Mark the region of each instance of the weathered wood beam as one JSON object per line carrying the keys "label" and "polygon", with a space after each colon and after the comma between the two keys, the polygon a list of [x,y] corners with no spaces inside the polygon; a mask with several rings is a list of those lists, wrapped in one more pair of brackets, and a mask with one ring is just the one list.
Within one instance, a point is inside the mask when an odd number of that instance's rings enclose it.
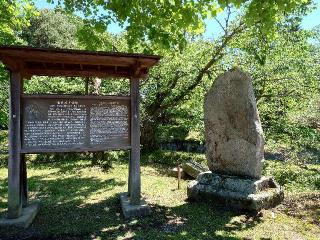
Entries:
{"label": "weathered wood beam", "polygon": [[24,62],[19,59],[10,58],[8,57],[4,57],[0,56],[0,59],[2,59],[2,61],[10,71],[15,72],[21,72],[19,73],[23,72],[24,68]]}
{"label": "weathered wood beam", "polygon": [[123,95],[124,96],[114,95],[92,95],[88,96],[84,95],[78,95],[58,94],[23,94],[21,95],[22,99],[32,98],[30,99],[84,99],[93,100],[91,99],[100,100],[119,100],[130,101],[132,97]]}
{"label": "weathered wood beam", "polygon": [[22,207],[27,207],[28,205],[28,194],[27,177],[27,170],[25,154],[21,154],[21,195]]}
{"label": "weathered wood beam", "polygon": [[139,76],[142,68],[142,65],[140,61],[136,61],[136,62],[132,67],[133,72],[133,76]]}
{"label": "weathered wood beam", "polygon": [[[78,77],[97,77],[104,78],[108,77],[123,78],[123,77],[128,78],[132,77],[132,73],[128,71],[129,72],[122,72],[118,71],[116,74],[114,71],[101,71],[87,70],[83,71],[79,70],[72,70],[54,69],[56,70],[44,69],[37,68],[35,69],[26,69],[26,74],[28,75],[49,76],[57,76]],[[145,78],[146,76],[147,75],[143,74],[138,77],[140,78]]]}
{"label": "weathered wood beam", "polygon": [[9,150],[8,173],[8,218],[18,218],[21,214],[22,210],[21,189],[21,147],[20,114],[20,97],[22,82],[22,77],[20,72],[11,72],[10,85],[10,99],[9,122]]}
{"label": "weathered wood beam", "polygon": [[[27,175],[27,171],[26,158],[25,154],[22,154],[20,149],[20,159],[21,157],[20,167],[21,175],[20,173],[21,181],[21,195],[22,207],[27,207],[28,205],[28,192]],[[23,112],[23,107],[22,96],[24,92],[24,76],[21,76],[21,80],[20,103],[20,111]],[[22,133],[22,124],[21,122],[20,125],[20,130]],[[22,138],[21,140],[21,146],[22,144]],[[22,119],[20,119],[21,121],[22,122]]]}
{"label": "weathered wood beam", "polygon": [[131,148],[131,146],[125,145],[118,145],[116,146],[102,146],[86,147],[58,148],[51,148],[53,149],[45,148],[47,149],[41,148],[35,149],[33,148],[31,149],[27,147],[23,147],[21,150],[21,153],[28,153],[30,154],[35,153],[33,154],[40,153],[48,153],[67,152],[73,153],[80,152],[97,152],[113,150],[130,150]]}
{"label": "weathered wood beam", "polygon": [[[15,52],[8,50],[1,50],[2,53],[8,56],[15,58],[23,59],[25,61],[48,62],[63,63],[86,64],[98,64],[100,63],[104,65],[110,65],[127,66],[135,64],[135,58],[126,57],[112,56],[91,55],[83,54],[60,53],[52,52],[51,53],[45,52],[38,52],[22,50]],[[152,62],[157,62],[152,59],[151,59]],[[150,60],[147,60],[148,63]]]}
{"label": "weathered wood beam", "polygon": [[46,68],[47,70],[47,66],[45,62],[43,62],[41,63],[45,70]]}
{"label": "weathered wood beam", "polygon": [[141,194],[141,190],[140,167],[140,125],[139,102],[139,78],[132,78],[130,81],[130,85],[131,107],[131,148],[129,170],[129,190],[130,202],[132,205],[136,205],[140,204]]}

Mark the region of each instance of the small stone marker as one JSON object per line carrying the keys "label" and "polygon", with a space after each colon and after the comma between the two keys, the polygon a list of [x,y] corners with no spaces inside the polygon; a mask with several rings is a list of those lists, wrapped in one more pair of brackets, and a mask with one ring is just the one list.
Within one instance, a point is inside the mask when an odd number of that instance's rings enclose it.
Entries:
{"label": "small stone marker", "polygon": [[233,69],[223,74],[216,79],[212,87],[206,95],[204,107],[204,115],[206,147],[206,154],[208,165],[210,171],[199,174],[197,180],[193,181],[189,184],[187,193],[189,198],[195,200],[209,199],[222,201],[227,205],[234,208],[252,210],[258,211],[264,208],[268,208],[278,205],[283,199],[283,192],[278,184],[270,177],[261,177],[262,165],[264,157],[264,142],[262,129],[255,100],[251,78],[246,74],[237,69]]}
{"label": "small stone marker", "polygon": [[183,164],[182,163],[182,168],[185,173],[190,176],[194,178],[198,178],[197,177],[200,173],[208,171],[208,168],[205,166],[204,166],[197,162],[193,161],[190,161]]}

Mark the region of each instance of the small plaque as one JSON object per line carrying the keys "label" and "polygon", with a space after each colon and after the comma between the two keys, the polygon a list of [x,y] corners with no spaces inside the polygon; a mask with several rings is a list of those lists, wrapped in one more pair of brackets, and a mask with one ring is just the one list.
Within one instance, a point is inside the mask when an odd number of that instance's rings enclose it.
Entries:
{"label": "small plaque", "polygon": [[26,153],[37,152],[57,152],[90,151],[98,151],[110,149],[130,149],[130,98],[117,96],[88,96],[48,95],[24,95],[23,100],[22,143],[22,152]]}

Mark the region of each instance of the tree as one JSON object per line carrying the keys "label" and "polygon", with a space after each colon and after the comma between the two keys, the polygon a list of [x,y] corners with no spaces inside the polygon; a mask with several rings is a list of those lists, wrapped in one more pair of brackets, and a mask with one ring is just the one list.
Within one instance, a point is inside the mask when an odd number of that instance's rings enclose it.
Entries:
{"label": "tree", "polygon": [[79,20],[71,15],[68,15],[59,10],[50,10],[44,9],[39,12],[39,14],[30,18],[30,24],[22,30],[21,38],[25,40],[28,45],[36,47],[55,48],[59,47],[62,48],[78,48],[78,44],[76,36],[77,30],[81,20]]}
{"label": "tree", "polygon": [[[20,35],[28,45],[36,47],[55,48],[68,48],[75,49],[98,50],[112,50],[112,44],[110,43],[111,35],[106,32],[102,33],[98,33],[92,28],[88,28],[84,20],[72,14],[67,14],[60,8],[53,10],[44,9],[40,11],[38,15],[31,18],[30,21],[30,25],[25,27]],[[79,78],[63,78],[35,77],[26,83],[26,91],[30,93],[64,93],[62,92],[69,93],[80,94],[85,92],[85,81],[90,83],[89,89],[91,90],[95,84],[97,86],[95,79],[87,79],[83,80]]]}
{"label": "tree", "polygon": [[[319,66],[319,49],[312,44],[308,40],[312,33],[300,29],[301,15],[291,16],[288,20],[277,25],[277,38],[268,38],[258,27],[249,27],[239,24],[239,20],[228,28],[224,27],[225,31],[224,36],[214,43],[197,41],[188,43],[184,51],[165,56],[160,66],[152,71],[148,82],[145,87],[148,93],[144,99],[143,106],[145,113],[143,120],[142,136],[145,146],[150,149],[156,148],[157,142],[157,134],[163,134],[164,125],[167,129],[179,129],[180,133],[186,134],[192,130],[201,130],[203,96],[217,74],[221,73],[233,66],[238,66],[248,72],[253,77],[256,94],[265,130],[268,136],[281,138],[291,130],[297,129],[296,125],[289,125],[289,119],[298,108],[306,108],[309,101],[315,98],[319,91],[318,78]],[[239,29],[231,38],[227,37]],[[209,64],[213,64],[209,68],[205,68]],[[198,127],[192,127],[190,122]],[[293,132],[289,137],[293,139]],[[211,55],[210,51],[216,53]],[[183,138],[187,136],[178,136]]]}
{"label": "tree", "polygon": [[[144,88],[146,90],[142,94],[146,96],[143,102],[144,117],[142,120],[142,142],[144,149],[149,150],[157,148],[157,130],[159,126],[164,125],[172,124],[174,120],[180,115],[190,119],[190,109],[188,108],[183,111],[177,111],[178,106],[181,106],[197,89],[200,85],[205,84],[208,79],[212,83],[214,75],[214,67],[222,60],[226,53],[230,42],[246,28],[246,26],[239,15],[235,21],[230,21],[232,11],[229,10],[224,23],[220,23],[224,30],[223,35],[218,38],[213,42],[207,41],[190,41],[181,52],[164,51],[165,56],[160,65],[151,72],[150,77]],[[201,90],[202,94],[205,92]]]}
{"label": "tree", "polygon": [[[145,149],[153,150],[157,145],[156,136],[158,126],[172,122],[177,116],[177,112],[170,109],[184,103],[200,84],[204,82],[206,78],[212,78],[214,66],[218,65],[228,50],[230,42],[240,33],[251,26],[258,26],[262,33],[268,38],[273,35],[275,22],[286,14],[307,3],[307,1],[289,1],[285,2],[263,1],[252,1],[248,3],[244,1],[225,1],[209,1],[203,0],[191,1],[168,1],[164,0],[154,1],[107,1],[109,2],[73,1],[64,1],[66,9],[71,12],[82,11],[87,18],[91,17],[97,29],[103,30],[105,26],[113,20],[126,25],[128,48],[143,51],[152,51],[169,56],[162,62],[170,61],[175,58],[182,57],[186,52],[183,47],[187,48],[186,43],[190,37],[200,33],[205,29],[204,20],[210,15],[214,17],[220,10],[227,9],[227,16],[225,26],[220,23],[224,31],[223,36],[213,43],[210,48],[204,50],[209,54],[200,53],[206,55],[206,60],[196,57],[192,59],[184,59],[194,65],[186,70],[182,66],[171,64],[172,72],[166,72],[167,76],[163,77],[162,65],[150,74],[150,79],[143,89],[143,96],[147,96],[143,99],[142,142]],[[230,21],[231,7],[242,8],[241,15],[234,21]],[[167,53],[165,49],[175,49],[178,45],[181,49],[174,54]],[[99,8],[105,10],[100,12]],[[161,78],[161,84],[158,83]]]}
{"label": "tree", "polygon": [[[215,16],[226,8],[231,5],[237,8],[242,8],[245,16],[244,18],[247,25],[253,25],[259,21],[265,33],[271,33],[274,25],[277,22],[284,16],[300,6],[309,2],[308,0],[294,0],[280,1],[268,0],[264,1],[256,0],[251,1],[243,0],[162,0],[135,0],[127,1],[115,0],[101,1],[79,0],[64,0],[63,3],[66,10],[72,12],[82,12],[87,19],[91,19],[91,23],[104,31],[108,25],[113,21],[118,23],[126,29],[127,35],[127,39],[130,47],[134,46],[137,41],[144,45],[149,41],[154,45],[167,48],[179,46],[182,47],[186,44],[187,35],[196,35],[205,31],[205,19]],[[47,0],[48,2],[62,4],[61,0]],[[151,45],[146,45],[145,48]]]}
{"label": "tree", "polygon": [[[0,6],[0,45],[22,44],[23,40],[19,36],[23,28],[30,24],[29,18],[37,14],[37,12],[32,5],[25,0],[14,0],[10,1],[1,1]],[[8,119],[8,95],[9,91],[8,87],[9,85],[8,80],[9,76],[3,65],[0,64],[0,129],[6,128]]]}
{"label": "tree", "polygon": [[300,21],[298,18],[295,20],[291,19],[290,24],[287,22],[278,25],[278,36],[272,40],[262,37],[258,38],[253,36],[257,33],[252,29],[235,39],[233,47],[243,50],[243,56],[239,56],[239,51],[235,51],[235,53],[228,56],[230,62],[232,58],[241,60],[239,61],[233,61],[233,63],[250,72],[254,80],[255,92],[263,123],[267,136],[272,136],[274,138],[284,138],[284,135],[292,135],[292,113],[302,109],[306,109],[310,102],[320,93],[319,78],[319,61],[317,57],[319,56],[319,49],[308,40],[313,36],[315,32],[300,29],[299,25]]}
{"label": "tree", "polygon": [[18,37],[18,33],[20,33],[22,29],[30,24],[29,19],[37,14],[33,5],[26,0],[13,0],[11,1],[1,1],[0,6],[0,44],[6,45],[15,44],[21,44],[22,40]]}

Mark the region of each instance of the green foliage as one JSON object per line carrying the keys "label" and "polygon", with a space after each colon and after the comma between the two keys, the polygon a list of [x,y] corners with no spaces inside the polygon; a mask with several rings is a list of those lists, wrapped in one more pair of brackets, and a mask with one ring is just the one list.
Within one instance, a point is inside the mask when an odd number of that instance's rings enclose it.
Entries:
{"label": "green foliage", "polygon": [[77,28],[77,24],[79,24],[79,20],[72,16],[64,13],[59,10],[54,11],[45,9],[40,11],[39,15],[30,18],[30,25],[24,28],[20,37],[25,40],[28,45],[36,47],[55,48],[68,48],[72,49],[77,48],[77,41],[76,36]]}
{"label": "green foliage", "polygon": [[7,166],[8,160],[8,136],[7,131],[0,130],[0,166]]}
{"label": "green foliage", "polygon": [[[37,16],[37,12],[33,6],[29,1],[25,0],[15,0],[9,1],[5,0],[0,2],[0,45],[4,45],[21,44],[25,41],[18,36],[24,28],[30,25],[30,17]],[[7,71],[5,71],[4,66],[0,63],[0,129],[6,128],[8,119],[8,80],[9,76]]]}
{"label": "green foliage", "polygon": [[25,93],[32,94],[48,93],[49,94],[63,94],[61,93],[68,94],[73,94],[77,95],[84,94],[85,84],[84,80],[80,78],[75,78],[71,77],[69,78],[55,77],[49,78],[51,77],[44,77],[40,76],[42,77],[34,77],[30,80],[25,81],[24,89]]}
{"label": "green foliage", "polygon": [[280,185],[284,186],[286,190],[291,191],[311,191],[320,190],[320,170],[319,165],[298,165],[294,164],[289,161],[285,162],[273,161],[265,161],[264,165],[264,169],[263,173],[266,175],[273,176]]}
{"label": "green foliage", "polygon": [[315,31],[307,31],[299,29],[299,19],[291,17],[291,23],[285,22],[278,25],[278,34],[276,38],[270,39],[263,35],[257,35],[257,29],[249,29],[234,40],[233,46],[235,51],[226,57],[227,61],[249,72],[253,79],[255,94],[257,99],[258,107],[265,134],[268,141],[272,139],[290,145],[297,152],[305,148],[319,148],[319,143],[320,135],[318,127],[320,116],[319,107],[320,95],[319,74],[319,57],[320,48],[316,45],[310,42],[310,37],[314,37]]}
{"label": "green foliage", "polygon": [[138,42],[142,44],[147,49],[147,41],[161,48],[169,48],[178,46],[183,47],[186,43],[186,36],[191,35],[197,35],[203,33],[205,29],[205,19],[216,16],[217,14],[231,5],[237,8],[244,8],[245,22],[251,26],[258,22],[262,27],[263,32],[272,35],[273,31],[273,27],[283,16],[308,3],[308,0],[298,0],[276,1],[271,0],[265,1],[253,0],[255,1],[237,0],[218,0],[214,1],[206,0],[188,0],[184,1],[178,0],[157,0],[153,1],[145,0],[119,1],[120,0],[99,1],[94,1],[82,0],[78,1],[68,0],[63,1],[55,0],[47,0],[48,2],[62,4],[63,3],[66,10],[72,12],[82,12],[87,19],[92,19],[92,24],[97,26],[97,28],[107,27],[112,21],[117,22],[126,29],[128,43],[131,48]]}
{"label": "green foliage", "polygon": [[[310,37],[318,36],[315,31],[306,31],[299,28],[302,13],[298,13],[277,25],[277,37],[271,38],[264,34],[261,27],[246,27],[228,39],[223,36],[214,41],[195,40],[188,43],[183,51],[171,53],[163,52],[163,59],[157,68],[152,69],[149,80],[142,89],[145,97],[143,101],[143,127],[147,126],[143,136],[147,144],[152,142],[149,137],[154,133],[156,141],[166,141],[174,139],[184,140],[189,137],[191,132],[199,132],[201,141],[203,137],[203,103],[204,95],[217,75],[234,66],[238,66],[249,73],[252,77],[263,127],[268,141],[272,139],[286,142],[296,148],[296,152],[301,151],[306,148],[319,148],[319,135],[318,127],[320,117],[319,104],[319,57],[320,48],[316,45],[309,41]],[[237,20],[229,25],[229,35],[237,29],[237,22],[242,20]],[[212,63],[209,68],[203,68]],[[312,157],[314,161],[318,157]]]}
{"label": "green foliage", "polygon": [[116,50],[113,44],[112,45],[113,40],[110,34],[103,29],[103,30],[95,28],[95,27],[90,25],[87,21],[83,20],[83,21],[78,28],[76,32],[76,35],[78,42],[79,47],[88,50],[93,50],[95,51],[100,50],[107,51]]}
{"label": "green foliage", "polygon": [[18,35],[24,27],[29,25],[30,18],[37,15],[34,6],[29,1],[25,0],[10,0],[12,1],[3,0],[0,4],[0,44],[8,45],[13,44],[21,44],[22,40],[18,36]]}
{"label": "green foliage", "polygon": [[[211,57],[211,53],[214,52],[217,47],[210,42],[198,40],[187,44],[183,51],[179,52],[171,52],[163,51],[163,58],[158,66],[150,71],[149,80],[142,86],[141,91],[143,96],[142,103],[143,138],[146,144],[150,143],[154,140],[150,138],[153,134],[158,141],[173,139],[185,139],[191,130],[202,132],[202,105],[201,101],[205,93],[204,85],[208,82],[208,78],[202,75],[202,71],[203,67]],[[145,131],[150,128],[149,132]]]}
{"label": "green foliage", "polygon": [[[288,159],[284,161],[267,160],[264,162],[263,175],[268,176],[273,176],[277,182],[287,190],[291,192],[298,191],[311,191],[320,190],[320,169],[319,165],[315,164],[304,164],[296,163]],[[141,160],[143,165],[154,163],[162,164],[165,167],[174,167],[178,165],[192,160],[206,165],[206,158],[204,154],[193,153],[172,151],[158,150],[147,154],[143,154]]]}
{"label": "green foliage", "polygon": [[9,75],[2,64],[0,64],[0,130],[3,129],[5,129],[7,127],[8,117],[8,109],[9,103],[8,105],[9,93]]}
{"label": "green foliage", "polygon": [[29,25],[23,29],[21,36],[29,45],[37,47],[45,47],[60,48],[75,49],[98,50],[112,50],[113,47],[111,35],[103,29],[90,25],[87,20],[83,19],[72,14],[68,14],[58,7],[57,9],[53,10],[44,9],[39,12],[39,15],[31,17]]}
{"label": "green foliage", "polygon": [[[142,140],[144,145],[151,143],[149,150],[155,149],[159,141],[195,139],[203,142],[203,103],[204,95],[214,80],[216,76],[233,66],[238,66],[248,72],[254,78],[254,86],[264,130],[268,141],[273,140],[286,143],[297,156],[293,159],[301,160],[299,156],[300,152],[312,150],[315,154],[310,159],[318,159],[319,139],[319,86],[318,81],[319,65],[319,30],[305,31],[299,28],[301,17],[305,11],[302,7],[301,13],[295,13],[276,25],[275,29],[278,34],[272,38],[263,32],[264,25],[258,24],[251,27],[242,16],[246,11],[247,5],[240,14],[226,25],[225,33],[214,40],[188,39],[184,48],[180,51],[170,51],[165,48],[153,48],[164,57],[159,65],[151,70],[149,80],[142,83],[141,89],[142,131]],[[116,36],[108,34],[103,26],[98,24],[94,29],[89,22],[58,9],[54,11],[41,11],[39,15],[31,18],[31,25],[24,27],[22,32],[19,36],[24,38],[27,43],[34,46],[59,47],[69,47],[82,49],[127,51],[131,48],[126,41],[130,36],[130,32]],[[60,93],[83,94],[85,89],[85,80],[78,78],[59,78],[35,77],[25,83],[25,91],[29,93]],[[98,94],[129,94],[129,81],[105,79],[100,84],[94,77],[89,80],[89,93]],[[8,98],[8,76],[2,69],[0,74],[1,96],[0,123],[2,128],[7,128]],[[150,44],[149,40],[142,44],[135,44],[136,49],[141,52]],[[311,36],[315,41],[309,42]],[[81,9],[82,3],[78,2]]]}
{"label": "green foliage", "polygon": [[204,163],[205,165],[206,160],[205,156],[203,154],[193,153],[182,152],[174,151],[169,151],[157,150],[155,151],[147,154],[143,154],[142,157],[141,162],[144,164],[156,163],[166,165],[172,167],[174,167],[181,164],[192,160],[200,163]]}

